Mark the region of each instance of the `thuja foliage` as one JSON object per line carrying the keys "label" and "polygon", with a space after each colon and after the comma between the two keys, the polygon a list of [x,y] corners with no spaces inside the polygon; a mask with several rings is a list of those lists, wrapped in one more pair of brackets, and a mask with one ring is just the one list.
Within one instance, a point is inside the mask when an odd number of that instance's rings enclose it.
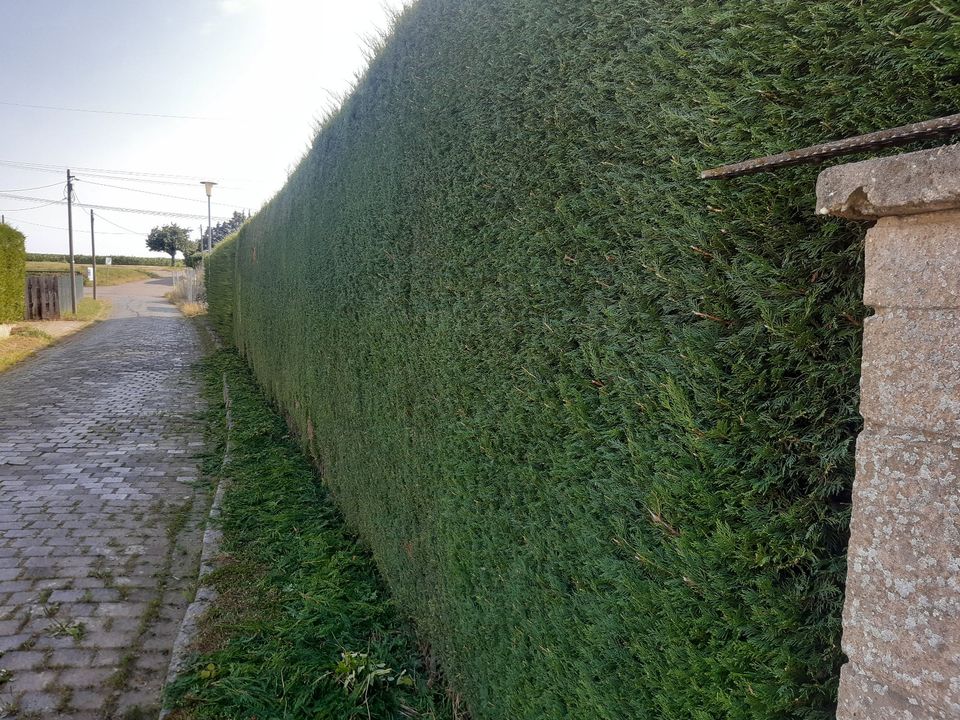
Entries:
{"label": "thuja foliage", "polygon": [[861,335],[862,227],[813,216],[815,169],[799,167],[710,185],[696,179],[701,168],[955,112],[960,102],[960,25],[944,6],[917,0],[875,2],[615,0],[423,0],[403,14],[342,109],[327,120],[285,188],[237,235],[233,294],[211,293],[213,305],[232,306],[235,339],[261,382],[294,419],[348,519],[367,540],[406,612],[412,614],[476,719],[527,718],[832,718],[841,656],[839,642]]}
{"label": "thuja foliage", "polygon": [[0,323],[24,320],[26,283],[24,235],[6,224],[0,224]]}
{"label": "thuja foliage", "polygon": [[208,301],[208,312],[211,323],[221,336],[232,341],[233,323],[233,307],[232,294],[235,289],[234,273],[236,258],[236,236],[233,235],[218,243],[204,264],[205,284]]}
{"label": "thuja foliage", "polygon": [[[205,719],[268,718],[272,719],[387,720],[414,717],[437,720],[449,717],[440,682],[430,688],[412,632],[401,620],[367,550],[348,531],[306,457],[291,437],[283,418],[270,407],[236,353],[222,350],[205,360],[200,367],[210,408],[207,418],[205,473],[228,478],[222,511],[224,561],[211,577],[218,596],[202,621],[197,641],[200,651],[168,692],[168,703],[180,711],[171,717]],[[224,381],[228,388],[232,425],[227,431]]]}

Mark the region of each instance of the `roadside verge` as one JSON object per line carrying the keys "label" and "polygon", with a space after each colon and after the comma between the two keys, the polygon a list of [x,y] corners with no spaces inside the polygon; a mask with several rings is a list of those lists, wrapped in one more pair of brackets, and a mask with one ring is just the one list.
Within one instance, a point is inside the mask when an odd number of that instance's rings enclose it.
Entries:
{"label": "roadside verge", "polygon": [[112,306],[109,300],[94,300],[90,298],[83,298],[78,304],[77,315],[67,314],[61,320],[43,321],[24,321],[0,326],[0,372],[4,371],[32,355],[38,351],[78,332],[107,317]]}
{"label": "roadside verge", "polygon": [[240,358],[233,351],[218,350],[200,363],[208,405],[204,474],[218,482],[222,503],[211,519],[211,543],[216,542],[216,531],[223,532],[218,552],[204,551],[205,572],[197,595],[208,605],[177,645],[188,649],[167,689],[165,717],[183,720],[230,717],[300,717],[375,718],[420,717],[448,720],[455,718],[440,678],[432,676],[422,660],[412,628],[400,617],[368,551],[345,527],[324,485],[289,432],[286,424],[265,399]]}

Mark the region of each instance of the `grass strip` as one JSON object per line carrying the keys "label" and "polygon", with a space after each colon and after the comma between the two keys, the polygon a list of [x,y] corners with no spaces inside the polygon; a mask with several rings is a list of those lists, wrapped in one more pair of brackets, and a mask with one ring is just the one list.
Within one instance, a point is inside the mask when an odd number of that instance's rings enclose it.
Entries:
{"label": "grass strip", "polygon": [[412,630],[402,622],[369,553],[345,527],[325,487],[289,433],[284,420],[269,405],[234,351],[218,351],[200,363],[208,401],[206,474],[219,475],[226,434],[222,379],[225,373],[230,389],[233,422],[230,461],[225,471],[230,483],[225,495],[221,519],[224,532],[222,566],[208,577],[219,596],[201,623],[193,662],[167,692],[177,720],[227,718],[454,718],[441,686],[423,667]]}
{"label": "grass strip", "polygon": [[78,299],[76,313],[66,312],[61,313],[61,320],[68,320],[88,322],[104,319],[108,315],[112,305],[110,300],[100,299],[94,299],[90,297]]}
{"label": "grass strip", "polygon": [[76,314],[64,312],[60,319],[64,321],[77,321],[78,325],[73,329],[53,334],[42,329],[44,322],[40,321],[16,326],[8,337],[0,338],[0,373],[31,356],[38,351],[84,328],[89,324],[107,317],[111,307],[110,300],[94,300],[90,297],[79,300]]}

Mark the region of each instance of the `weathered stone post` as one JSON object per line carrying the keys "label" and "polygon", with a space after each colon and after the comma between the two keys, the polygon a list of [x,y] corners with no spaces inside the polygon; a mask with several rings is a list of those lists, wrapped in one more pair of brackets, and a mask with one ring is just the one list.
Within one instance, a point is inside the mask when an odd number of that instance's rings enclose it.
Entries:
{"label": "weathered stone post", "polygon": [[960,144],[835,167],[823,171],[817,183],[817,213],[877,221],[867,234],[864,302],[876,311],[864,324],[861,400],[864,428],[858,440],[846,596],[843,617],[843,648],[849,661],[842,669],[838,713],[839,720],[918,720],[960,718]]}

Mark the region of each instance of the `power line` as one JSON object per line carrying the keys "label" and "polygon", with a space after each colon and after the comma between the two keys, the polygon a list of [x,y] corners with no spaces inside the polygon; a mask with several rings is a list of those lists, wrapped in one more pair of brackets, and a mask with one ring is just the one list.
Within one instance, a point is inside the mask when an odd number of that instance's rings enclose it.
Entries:
{"label": "power line", "polygon": [[[11,199],[32,200],[41,202],[41,204],[25,208],[21,208],[6,210],[3,212],[21,212],[39,209],[64,202],[62,198],[66,197],[66,189],[64,188],[63,194],[61,199],[50,200],[45,198],[31,198],[27,196],[20,196],[8,191],[0,191],[0,197],[7,197]],[[43,187],[50,187],[61,186],[60,182]]]}
{"label": "power line", "polygon": [[132,234],[143,236],[149,235],[147,232],[139,232],[131,230],[108,219],[97,213],[94,213],[95,217],[104,221],[116,227],[126,231],[127,233]]}
{"label": "power line", "polygon": [[[114,175],[103,173],[97,173],[86,171],[80,171],[84,176],[123,182],[131,182],[195,188],[199,181],[190,181],[162,180],[143,178],[132,176]],[[223,186],[230,189],[236,189],[229,186]]]}
{"label": "power line", "polygon": [[[85,175],[129,182],[147,183],[168,185],[185,186],[192,187],[200,181],[183,182],[185,181],[149,179],[132,176],[118,176],[99,172],[95,173],[85,170],[82,171]],[[60,175],[67,169],[66,167],[52,166],[32,165],[24,163],[0,161],[0,166],[19,170],[37,172],[50,173]]]}
{"label": "power line", "polygon": [[[203,220],[207,219],[207,215],[171,211],[121,207],[92,204],[83,204],[89,209],[96,209],[147,215],[160,216],[166,216],[182,218]],[[54,200],[52,201],[48,198],[37,198],[9,193],[0,193],[0,197],[7,197],[13,199],[33,201],[48,202],[48,204],[66,204],[67,200]],[[229,218],[223,216],[213,216],[218,220],[225,220]]]}
{"label": "power line", "polygon": [[185,120],[215,121],[226,121],[222,118],[154,113],[146,113],[122,111],[104,110],[33,104],[0,101],[0,105],[12,107],[72,112],[140,117],[161,118]]}
{"label": "power line", "polygon": [[[83,206],[89,209],[95,209],[154,216],[165,216],[189,219],[203,220],[208,219],[206,215],[187,213],[168,211],[163,211],[135,208],[131,208],[91,204],[83,204]],[[212,216],[218,220],[225,220],[229,218],[221,216]]]}
{"label": "power line", "polygon": [[[145,194],[187,201],[206,203],[202,198],[192,198],[181,196],[154,192],[135,188],[131,188],[96,182],[81,177],[76,180],[85,182],[85,184],[98,186]],[[235,207],[225,203],[214,202],[211,204],[227,207]]]}
{"label": "power line", "polygon": [[[141,176],[185,180],[195,180],[199,183],[199,178],[195,176],[145,171],[118,170],[99,168],[70,166],[70,169],[82,172]],[[69,168],[59,165],[24,161],[0,160],[0,165],[15,167],[22,169],[47,171],[52,172],[62,172]]]}
{"label": "power line", "polygon": [[[198,183],[204,179],[199,176],[168,173],[161,173],[149,171],[119,170],[101,168],[83,167],[74,165],[68,166],[22,161],[0,160],[0,165],[28,170],[62,173],[68,169],[78,172],[94,175],[115,176],[130,176],[130,180],[137,178],[160,178],[152,181],[158,182],[171,180],[188,181],[190,185]],[[247,183],[252,181],[238,178],[222,178],[229,182]],[[115,181],[127,178],[114,177]],[[147,182],[148,180],[137,179],[137,181]]]}
{"label": "power line", "polygon": [[0,192],[0,197],[6,197],[12,199],[39,202],[65,202],[65,200],[61,199],[40,198],[36,197],[28,196],[5,192]]}
{"label": "power line", "polygon": [[[26,224],[38,227],[66,232],[68,228],[64,227],[54,226],[18,219],[14,219],[13,222],[20,224]],[[141,233],[136,233],[132,231],[120,232],[102,231],[98,230],[97,235],[109,234],[110,235],[128,235],[132,234],[137,235],[141,235]],[[106,220],[100,216],[97,215],[99,219]],[[143,233],[144,236],[147,233]]]}
{"label": "power line", "polygon": [[1,192],[12,193],[30,191],[35,190],[44,189],[57,186],[63,184],[59,182],[48,185],[26,188],[15,189],[5,190],[0,191]]}
{"label": "power line", "polygon": [[3,212],[21,212],[39,209],[55,204],[59,204],[63,201],[59,200],[56,200],[48,202],[42,204],[24,208],[8,209],[3,210]]}

